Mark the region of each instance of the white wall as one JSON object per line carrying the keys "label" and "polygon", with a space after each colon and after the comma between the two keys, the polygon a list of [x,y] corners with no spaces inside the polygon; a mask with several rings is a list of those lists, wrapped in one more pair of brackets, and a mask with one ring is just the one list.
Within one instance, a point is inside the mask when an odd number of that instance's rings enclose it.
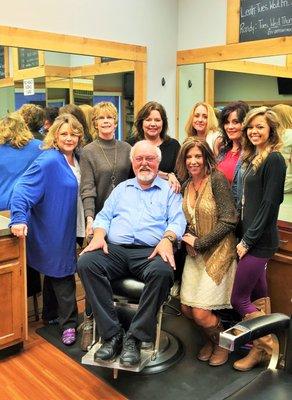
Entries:
{"label": "white wall", "polygon": [[[147,99],[161,102],[165,107],[169,116],[170,134],[173,135],[175,123],[175,99],[176,75],[175,71],[177,43],[177,24],[178,4],[177,0],[48,0],[12,0],[6,2],[0,13],[0,24],[2,25],[89,37],[147,46],[148,50],[148,82]],[[160,82],[163,76],[167,82],[163,88]]]}
{"label": "white wall", "polygon": [[226,26],[227,4],[227,0],[178,0],[178,50],[182,50],[220,45],[226,45]]}

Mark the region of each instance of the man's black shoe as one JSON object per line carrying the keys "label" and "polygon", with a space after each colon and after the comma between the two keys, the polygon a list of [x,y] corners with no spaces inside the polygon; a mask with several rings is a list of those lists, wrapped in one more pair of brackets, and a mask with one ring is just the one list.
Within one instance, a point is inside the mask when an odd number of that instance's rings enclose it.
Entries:
{"label": "man's black shoe", "polygon": [[133,366],[139,363],[141,358],[140,352],[141,346],[141,341],[130,334],[127,334],[124,338],[123,346],[122,351],[120,357],[120,364],[124,366]]}
{"label": "man's black shoe", "polygon": [[99,349],[95,352],[94,356],[94,360],[113,361],[120,352],[122,348],[123,338],[123,334],[125,333],[121,330],[120,332],[113,336],[109,339],[104,341],[104,342]]}

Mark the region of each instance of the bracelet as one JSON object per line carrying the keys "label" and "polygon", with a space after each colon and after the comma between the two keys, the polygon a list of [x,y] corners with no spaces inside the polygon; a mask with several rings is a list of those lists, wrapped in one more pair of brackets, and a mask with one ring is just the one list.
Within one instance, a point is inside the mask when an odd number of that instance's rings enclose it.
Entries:
{"label": "bracelet", "polygon": [[242,239],[240,242],[241,245],[248,251],[250,247],[249,247],[247,243]]}

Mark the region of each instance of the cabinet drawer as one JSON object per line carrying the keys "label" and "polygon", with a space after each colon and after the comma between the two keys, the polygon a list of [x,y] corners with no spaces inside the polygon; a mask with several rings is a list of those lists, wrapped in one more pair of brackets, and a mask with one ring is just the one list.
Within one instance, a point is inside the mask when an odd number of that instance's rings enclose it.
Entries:
{"label": "cabinet drawer", "polygon": [[1,262],[19,258],[19,251],[18,238],[9,237],[5,237],[0,239],[1,246],[0,247],[0,262]]}
{"label": "cabinet drawer", "polygon": [[282,250],[286,252],[291,252],[292,254],[292,232],[285,230],[279,229],[279,240],[280,238],[279,246],[279,250]]}

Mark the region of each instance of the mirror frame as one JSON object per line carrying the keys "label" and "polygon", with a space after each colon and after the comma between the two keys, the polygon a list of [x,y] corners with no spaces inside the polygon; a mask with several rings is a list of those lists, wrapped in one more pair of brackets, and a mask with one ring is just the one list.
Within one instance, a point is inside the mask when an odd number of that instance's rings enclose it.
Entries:
{"label": "mirror frame", "polygon": [[[178,91],[179,83],[178,79],[179,75],[178,70],[178,66],[185,65],[203,63],[211,65],[211,63],[220,62],[222,66],[228,61],[238,60],[240,54],[240,59],[280,55],[287,54],[286,67],[288,71],[292,71],[292,58],[291,54],[292,44],[292,36],[287,36],[239,43],[239,26],[240,0],[227,0],[226,45],[222,45],[209,47],[177,51],[177,83],[176,106],[176,137],[178,137],[179,105],[179,95]],[[210,68],[205,68],[205,101],[214,106],[214,69]]]}
{"label": "mirror frame", "polygon": [[25,29],[0,25],[0,44],[3,46],[29,48],[45,51],[49,51],[82,55],[93,56],[97,59],[102,56],[106,57],[117,58],[118,60],[114,62],[104,63],[98,63],[75,70],[75,76],[81,76],[83,73],[87,75],[97,75],[124,72],[134,72],[134,115],[145,104],[146,100],[147,72],[147,48],[143,46],[122,43],[104,40],[76,36],[39,31]]}

